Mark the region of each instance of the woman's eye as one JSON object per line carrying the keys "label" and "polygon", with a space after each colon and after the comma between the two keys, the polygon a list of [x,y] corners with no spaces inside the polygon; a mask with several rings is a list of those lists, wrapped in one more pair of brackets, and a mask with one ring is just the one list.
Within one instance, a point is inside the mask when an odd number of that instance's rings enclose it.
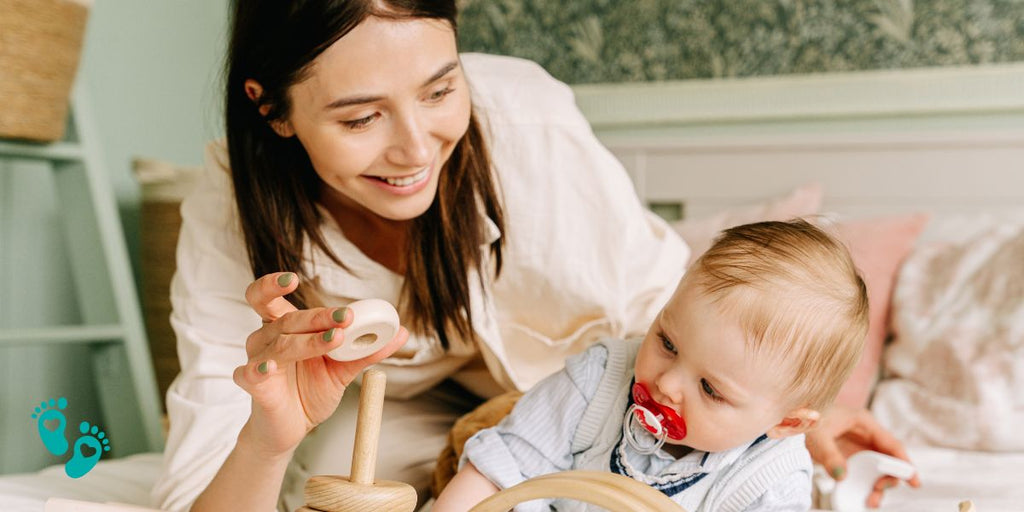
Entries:
{"label": "woman's eye", "polygon": [[434,92],[428,97],[429,100],[435,102],[439,101],[449,94],[455,90],[449,87],[445,87],[444,89],[441,89]]}
{"label": "woman's eye", "polygon": [[350,121],[343,121],[343,124],[347,127],[353,129],[361,128],[366,126],[375,119],[377,114],[373,114],[368,116],[354,120]]}
{"label": "woman's eye", "polygon": [[722,401],[723,399],[715,390],[710,384],[707,380],[702,378],[700,382],[701,383],[702,391],[710,398],[716,401]]}
{"label": "woman's eye", "polygon": [[677,353],[676,349],[674,345],[667,337],[662,334],[659,334],[662,343],[662,347],[667,351],[672,354],[676,354]]}

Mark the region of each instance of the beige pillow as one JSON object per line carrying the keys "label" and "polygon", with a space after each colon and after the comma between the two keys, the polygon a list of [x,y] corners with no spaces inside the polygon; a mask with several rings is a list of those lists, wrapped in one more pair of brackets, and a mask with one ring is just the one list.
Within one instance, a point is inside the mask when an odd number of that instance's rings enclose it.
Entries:
{"label": "beige pillow", "polygon": [[903,264],[892,300],[893,341],[883,357],[885,375],[877,390],[871,407],[877,418],[899,438],[907,442],[971,450],[1024,451],[1024,437],[1019,434],[1024,421],[1024,222],[1004,220],[954,242],[918,247]]}
{"label": "beige pillow", "polygon": [[795,189],[785,196],[769,199],[764,202],[726,210],[713,216],[676,222],[671,225],[690,247],[691,251],[688,267],[712,245],[714,239],[722,230],[739,225],[764,221],[779,221],[816,214],[822,203],[823,191],[820,184],[812,183]]}

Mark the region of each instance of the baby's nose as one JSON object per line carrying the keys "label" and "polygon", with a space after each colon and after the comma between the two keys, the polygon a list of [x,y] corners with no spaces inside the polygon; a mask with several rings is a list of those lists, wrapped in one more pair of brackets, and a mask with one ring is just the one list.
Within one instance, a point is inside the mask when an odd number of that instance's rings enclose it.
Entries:
{"label": "baby's nose", "polygon": [[663,375],[663,378],[658,381],[657,386],[661,395],[660,399],[664,405],[672,407],[679,411],[684,400],[683,387],[672,379]]}

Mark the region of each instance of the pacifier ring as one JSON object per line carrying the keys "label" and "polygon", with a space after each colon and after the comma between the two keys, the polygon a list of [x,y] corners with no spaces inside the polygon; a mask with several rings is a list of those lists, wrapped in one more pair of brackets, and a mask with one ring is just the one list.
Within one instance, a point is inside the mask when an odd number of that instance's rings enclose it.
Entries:
{"label": "pacifier ring", "polygon": [[[627,411],[626,417],[623,423],[623,437],[630,446],[639,453],[646,455],[657,452],[663,445],[667,438],[667,431],[661,424],[660,420],[649,410],[644,407],[633,403]],[[646,446],[637,439],[633,432],[632,424],[637,422],[639,428],[644,431],[649,433],[656,440],[654,444]],[[651,427],[658,432],[657,433],[651,432]]]}

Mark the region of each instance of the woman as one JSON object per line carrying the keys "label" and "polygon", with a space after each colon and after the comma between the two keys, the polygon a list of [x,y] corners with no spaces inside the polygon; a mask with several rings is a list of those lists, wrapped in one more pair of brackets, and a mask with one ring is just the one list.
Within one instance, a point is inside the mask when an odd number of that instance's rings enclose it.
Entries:
{"label": "woman", "polygon": [[[640,334],[671,292],[689,253],[684,243],[638,202],[624,170],[598,142],[574,105],[570,90],[530,63],[511,58],[457,55],[454,1],[248,1],[236,1],[226,83],[227,147],[212,145],[203,183],[185,201],[172,296],[182,372],[167,394],[171,427],[162,477],[153,494],[165,509],[240,510],[293,509],[301,504],[301,485],[311,473],[348,473],[356,395],[344,392],[359,370],[378,361],[390,378],[376,477],[410,482],[423,494],[433,462],[455,417],[504,389],[524,389],[561,367],[565,359],[602,337]],[[365,360],[339,364],[323,355],[344,342],[341,329],[354,319],[342,305],[373,296],[397,304],[407,325],[384,350]],[[869,424],[858,420],[831,433],[825,449],[836,447],[831,438]]]}

